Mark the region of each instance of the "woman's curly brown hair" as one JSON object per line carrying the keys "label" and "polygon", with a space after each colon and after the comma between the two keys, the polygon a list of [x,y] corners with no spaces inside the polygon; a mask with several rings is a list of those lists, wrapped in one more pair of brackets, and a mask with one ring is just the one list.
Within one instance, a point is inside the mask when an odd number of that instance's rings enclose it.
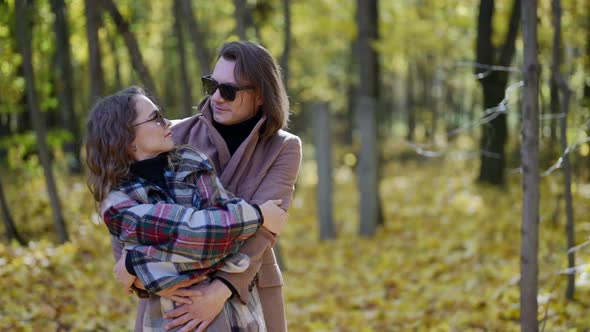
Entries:
{"label": "woman's curly brown hair", "polygon": [[90,173],[88,177],[88,185],[97,204],[103,201],[111,189],[117,185],[128,176],[130,167],[134,160],[130,147],[135,137],[133,123],[137,115],[135,108],[135,96],[147,96],[142,89],[132,86],[112,95],[99,100],[94,106],[90,112],[86,126],[87,130],[86,145],[86,160]]}

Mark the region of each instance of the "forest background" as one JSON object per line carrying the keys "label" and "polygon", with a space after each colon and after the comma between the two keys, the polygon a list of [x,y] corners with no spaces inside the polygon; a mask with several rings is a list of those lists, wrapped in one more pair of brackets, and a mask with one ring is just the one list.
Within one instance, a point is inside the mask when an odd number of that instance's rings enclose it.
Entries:
{"label": "forest background", "polygon": [[[143,86],[156,97],[169,119],[190,116],[203,95],[199,77],[210,72],[217,48],[225,41],[243,39],[260,42],[279,60],[289,92],[292,116],[289,130],[302,138],[304,157],[287,228],[278,245],[284,276],[287,317],[290,331],[510,331],[519,329],[521,219],[523,203],[521,155],[530,150],[521,140],[523,80],[523,39],[520,26],[521,0],[402,0],[398,1],[306,0],[160,1],[122,0],[21,1],[0,0],[0,231],[6,238],[0,245],[0,331],[123,331],[132,329],[135,299],[123,293],[114,280],[107,231],[96,212],[85,182],[83,144],[85,119],[94,100],[132,84]],[[548,331],[587,331],[590,327],[590,249],[586,247],[590,232],[590,139],[590,0],[554,0],[539,2],[537,11],[539,131],[539,165],[538,252],[538,289],[535,294],[538,329]]]}

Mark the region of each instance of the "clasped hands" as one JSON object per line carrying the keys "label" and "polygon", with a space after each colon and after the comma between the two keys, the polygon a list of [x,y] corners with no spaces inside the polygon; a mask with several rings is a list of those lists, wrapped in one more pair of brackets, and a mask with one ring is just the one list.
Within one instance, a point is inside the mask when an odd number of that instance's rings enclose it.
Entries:
{"label": "clasped hands", "polygon": [[[166,313],[164,317],[173,320],[165,326],[168,329],[184,325],[180,332],[185,332],[192,331],[198,326],[197,332],[202,332],[208,327],[222,310],[226,300],[231,296],[231,291],[223,283],[218,280],[214,280],[208,284],[194,285],[206,279],[206,275],[194,279],[181,282],[173,286],[158,292],[157,295],[171,300],[182,305],[171,311]],[[113,269],[114,277],[121,283],[124,291],[128,294],[132,294],[131,285],[135,285],[138,288],[145,289],[138,278],[136,276],[129,274],[125,266],[125,259],[128,252],[124,249],[121,258],[118,260]]]}

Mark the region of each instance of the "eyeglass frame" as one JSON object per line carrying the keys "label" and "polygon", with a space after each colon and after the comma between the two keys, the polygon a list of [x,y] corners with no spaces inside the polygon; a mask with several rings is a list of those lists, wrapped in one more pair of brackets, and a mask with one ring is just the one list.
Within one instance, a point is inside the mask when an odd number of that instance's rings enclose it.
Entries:
{"label": "eyeglass frame", "polygon": [[[219,90],[221,96],[224,100],[229,101],[234,101],[237,96],[237,92],[245,90],[251,90],[256,88],[251,85],[247,85],[241,87],[226,83],[219,83],[209,75],[206,75],[201,77],[202,86],[204,91],[207,95],[212,96],[215,92],[215,91]],[[207,91],[206,84],[211,84],[209,83],[214,83],[214,89],[210,91]],[[226,95],[225,96],[226,92],[232,95]],[[228,91],[223,89],[230,89]]]}
{"label": "eyeglass frame", "polygon": [[162,115],[160,111],[157,110],[153,113],[155,113],[155,115],[149,119],[139,123],[131,125],[133,126],[131,127],[136,127],[142,124],[143,124],[154,121],[158,126],[163,127],[165,126],[165,120],[166,118]]}

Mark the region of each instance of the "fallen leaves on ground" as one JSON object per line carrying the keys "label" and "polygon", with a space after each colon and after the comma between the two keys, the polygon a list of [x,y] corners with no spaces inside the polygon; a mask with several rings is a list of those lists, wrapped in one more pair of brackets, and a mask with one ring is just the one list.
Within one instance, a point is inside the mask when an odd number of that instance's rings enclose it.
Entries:
{"label": "fallen leaves on ground", "polygon": [[[284,295],[290,331],[519,331],[520,208],[521,203],[520,177],[513,172],[505,189],[488,188],[474,183],[476,169],[473,160],[435,162],[406,161],[387,164],[380,186],[385,218],[374,237],[358,237],[358,195],[355,188],[355,176],[350,168],[343,166],[335,170],[333,216],[338,235],[335,240],[319,241],[316,214],[314,165],[308,162],[304,166],[290,212],[290,224],[280,240],[281,253],[286,262]],[[17,225],[28,235],[43,239],[29,242],[27,247],[0,244],[0,278],[1,282],[0,331],[129,331],[134,323],[135,299],[125,294],[115,282],[111,272],[113,263],[107,231],[95,214],[93,204],[81,178],[59,178],[60,190],[71,239],[66,245],[52,243],[51,226],[41,179],[29,180],[25,190],[11,191],[8,196]],[[576,301],[566,301],[564,297],[566,275],[558,273],[566,267],[564,221],[563,207],[556,209],[561,177],[555,174],[542,179],[539,268],[539,317],[543,331],[583,331],[590,328],[590,274],[584,268],[577,274]],[[590,189],[588,185],[578,184],[574,189],[574,198],[577,245],[586,241],[590,232],[588,204]],[[578,266],[589,261],[590,246],[576,251]]]}

